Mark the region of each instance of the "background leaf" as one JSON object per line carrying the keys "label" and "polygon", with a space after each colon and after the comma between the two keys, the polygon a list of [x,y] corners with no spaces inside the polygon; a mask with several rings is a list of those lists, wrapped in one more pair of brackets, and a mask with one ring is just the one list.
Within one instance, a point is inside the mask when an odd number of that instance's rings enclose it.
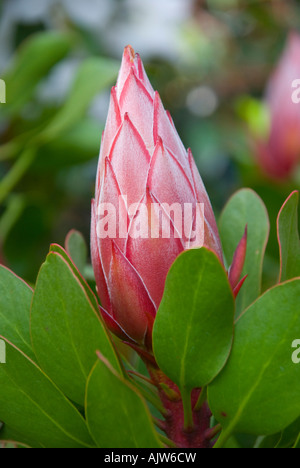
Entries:
{"label": "background leaf", "polygon": [[237,315],[252,303],[261,294],[261,285],[263,261],[269,233],[269,225],[268,214],[264,205],[259,196],[253,191],[249,189],[242,189],[233,195],[226,205],[221,216],[219,225],[221,238],[225,256],[228,266],[231,264],[235,250],[244,233],[245,226],[248,225],[247,250],[246,257],[242,276],[249,275],[237,297],[236,306]]}
{"label": "background leaf", "polygon": [[223,367],[229,355],[233,336],[234,299],[225,271],[215,254],[205,248],[188,250],[181,254],[174,262],[168,274],[163,297],[155,320],[153,332],[153,343],[154,353],[159,366],[167,376],[177,384],[181,390],[185,388],[189,390],[196,387],[202,387],[212,380]]}
{"label": "background leaf", "polygon": [[47,74],[51,68],[67,54],[71,48],[72,43],[71,36],[61,33],[52,31],[35,34],[26,41],[22,45],[15,56],[14,61],[6,75],[5,80],[7,84],[7,103],[9,111],[15,113],[29,100],[36,86],[43,76]]}
{"label": "background leaf", "polygon": [[84,270],[87,262],[88,249],[84,238],[80,232],[72,229],[69,233],[66,239],[66,250],[81,273],[84,274]]}
{"label": "background leaf", "polygon": [[117,75],[119,67],[119,63],[111,59],[100,57],[92,57],[85,60],[80,66],[67,100],[64,105],[43,132],[40,138],[47,141],[54,139],[57,135],[61,134],[76,124],[85,113],[95,95],[112,83]]}

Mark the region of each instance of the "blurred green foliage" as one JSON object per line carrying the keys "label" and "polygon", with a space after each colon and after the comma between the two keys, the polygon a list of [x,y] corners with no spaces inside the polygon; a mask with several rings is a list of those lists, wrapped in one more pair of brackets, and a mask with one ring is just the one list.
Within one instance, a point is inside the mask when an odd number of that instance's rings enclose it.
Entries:
{"label": "blurred green foliage", "polygon": [[[108,90],[115,81],[123,49],[117,52],[112,39],[114,35],[124,47],[128,43],[126,20],[133,14],[131,2],[111,0],[112,13],[96,30],[70,16],[62,1],[53,2],[52,16],[24,21],[18,16],[3,43],[10,52],[11,58],[0,72],[7,85],[7,104],[0,104],[0,245],[2,261],[27,280],[34,282],[38,268],[48,249],[50,242],[62,243],[68,231],[73,228],[81,231],[88,242],[90,219],[90,200],[93,195],[98,153],[108,105]],[[261,196],[268,209],[271,225],[271,231],[264,270],[266,288],[278,275],[278,246],[276,237],[275,222],[280,207],[291,191],[299,187],[299,177],[279,183],[266,179],[256,165],[250,140],[250,131],[264,132],[267,126],[262,100],[268,78],[282,51],[289,31],[300,28],[300,2],[295,0],[191,0],[189,13],[176,29],[178,48],[167,56],[148,48],[146,61],[138,40],[131,44],[141,55],[154,88],[159,91],[166,108],[170,110],[179,133],[186,147],[191,147],[217,216],[232,193],[242,187],[251,187]],[[55,94],[55,80],[51,79],[60,66],[68,62],[74,65],[66,92]],[[18,4],[14,0],[4,1],[0,2],[3,32],[8,4]],[[171,26],[171,19],[165,23],[165,30]]]}

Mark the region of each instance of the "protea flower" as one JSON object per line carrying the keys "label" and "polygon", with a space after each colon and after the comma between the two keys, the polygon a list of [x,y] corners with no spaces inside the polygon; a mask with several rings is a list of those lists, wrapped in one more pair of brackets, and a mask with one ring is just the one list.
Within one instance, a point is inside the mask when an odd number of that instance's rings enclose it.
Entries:
{"label": "protea flower", "polygon": [[[112,88],[110,105],[105,129],[102,139],[96,185],[95,198],[92,203],[91,252],[98,292],[102,305],[102,315],[109,328],[119,336],[139,345],[150,343],[153,322],[163,294],[165,281],[169,268],[178,255],[185,249],[204,245],[213,250],[222,262],[222,252],[215,219],[209,199],[190,150],[186,151],[178,135],[170,115],[164,108],[158,93],[154,91],[147,77],[140,57],[128,45],[125,49],[116,87]],[[173,214],[178,209],[185,215],[181,218]],[[204,207],[204,217],[201,211],[202,203]],[[173,206],[174,211],[167,209]]]}
{"label": "protea flower", "polygon": [[289,177],[299,162],[300,158],[300,103],[295,102],[292,98],[294,93],[298,91],[292,88],[300,77],[300,36],[294,32],[289,36],[285,50],[269,82],[266,93],[266,104],[270,117],[270,131],[267,140],[258,144],[258,154],[259,162],[265,173],[273,178],[283,179]]}

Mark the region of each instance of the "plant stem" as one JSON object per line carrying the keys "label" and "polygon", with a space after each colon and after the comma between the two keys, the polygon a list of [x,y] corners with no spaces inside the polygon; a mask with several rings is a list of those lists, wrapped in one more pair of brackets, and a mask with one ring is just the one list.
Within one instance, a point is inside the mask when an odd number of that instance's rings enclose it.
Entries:
{"label": "plant stem", "polygon": [[168,438],[172,440],[178,448],[211,448],[212,444],[210,439],[206,437],[206,431],[210,429],[211,411],[205,401],[199,411],[192,411],[199,397],[200,389],[191,390],[184,387],[181,392],[177,385],[173,382],[158,368],[151,365],[151,363],[146,363],[150,377],[158,390],[161,402],[167,413],[163,422],[162,428]]}

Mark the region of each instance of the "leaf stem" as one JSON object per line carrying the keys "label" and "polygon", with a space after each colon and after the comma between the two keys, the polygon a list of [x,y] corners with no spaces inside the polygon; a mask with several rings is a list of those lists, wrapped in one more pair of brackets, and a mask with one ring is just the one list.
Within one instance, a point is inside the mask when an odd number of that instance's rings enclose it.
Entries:
{"label": "leaf stem", "polygon": [[165,417],[167,416],[167,412],[166,410],[161,403],[161,401],[157,398],[155,394],[144,389],[141,385],[136,382],[135,381],[135,385],[138,390],[146,400],[150,403]]}
{"label": "leaf stem", "polygon": [[196,403],[194,407],[194,411],[200,411],[203,405],[207,398],[207,387],[203,387],[201,390],[200,394]]}
{"label": "leaf stem", "polygon": [[134,376],[141,380],[145,383],[145,382],[154,387],[154,383],[147,377],[137,372],[132,370],[128,370],[127,372],[130,376]]}
{"label": "leaf stem", "polygon": [[193,414],[191,400],[191,391],[184,387],[181,390],[182,401],[183,405],[184,415],[184,427],[185,431],[189,432],[193,430],[194,425],[193,420]]}
{"label": "leaf stem", "polygon": [[160,441],[165,445],[168,447],[173,448],[177,448],[177,446],[173,441],[166,437],[160,434],[159,435]]}
{"label": "leaf stem", "polygon": [[217,424],[217,425],[209,429],[205,432],[205,435],[206,439],[210,440],[214,439],[217,435],[222,429],[221,424]]}
{"label": "leaf stem", "polygon": [[232,433],[231,427],[230,426],[227,428],[222,430],[222,431],[218,439],[213,447],[214,448],[223,448],[225,444],[230,437]]}

